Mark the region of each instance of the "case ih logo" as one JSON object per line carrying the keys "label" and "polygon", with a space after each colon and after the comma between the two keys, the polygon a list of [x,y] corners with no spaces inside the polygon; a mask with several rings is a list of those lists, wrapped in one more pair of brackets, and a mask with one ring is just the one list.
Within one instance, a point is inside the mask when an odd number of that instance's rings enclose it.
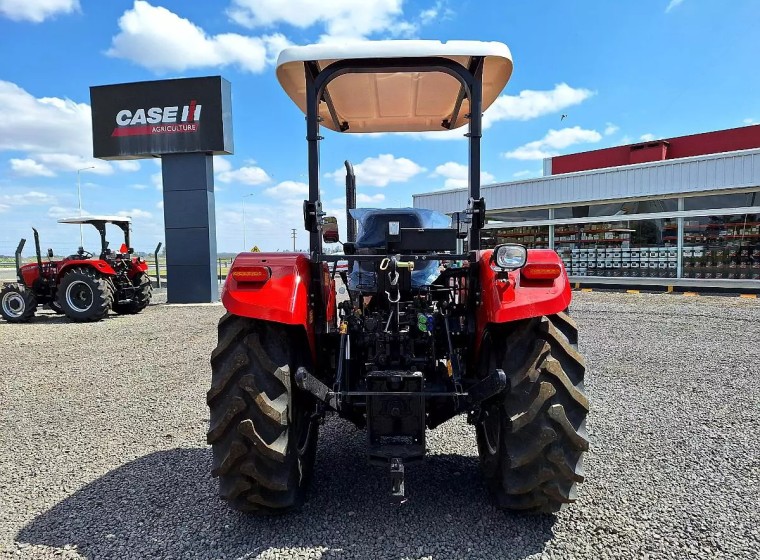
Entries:
{"label": "case ih logo", "polygon": [[189,105],[181,106],[153,107],[146,109],[138,109],[133,112],[128,109],[120,110],[116,116],[117,127],[113,130],[112,137],[183,133],[193,133],[198,131],[202,105],[196,104],[196,100],[191,100]]}

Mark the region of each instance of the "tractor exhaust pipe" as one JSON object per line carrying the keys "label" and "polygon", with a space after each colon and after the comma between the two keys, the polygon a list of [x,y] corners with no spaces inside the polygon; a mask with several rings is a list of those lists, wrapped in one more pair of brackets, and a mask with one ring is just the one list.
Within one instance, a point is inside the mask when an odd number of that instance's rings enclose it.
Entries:
{"label": "tractor exhaust pipe", "polygon": [[34,233],[35,245],[37,263],[40,277],[43,277],[43,269],[41,253],[40,243],[38,231],[34,228],[32,228]]}
{"label": "tractor exhaust pipe", "polygon": [[356,222],[351,215],[350,210],[356,208],[356,180],[352,164],[347,159],[344,163],[346,170],[346,203],[347,225],[347,242],[356,242]]}
{"label": "tractor exhaust pipe", "polygon": [[23,278],[21,272],[21,255],[27,239],[22,238],[15,252],[15,262],[17,274],[18,281],[23,284]]}

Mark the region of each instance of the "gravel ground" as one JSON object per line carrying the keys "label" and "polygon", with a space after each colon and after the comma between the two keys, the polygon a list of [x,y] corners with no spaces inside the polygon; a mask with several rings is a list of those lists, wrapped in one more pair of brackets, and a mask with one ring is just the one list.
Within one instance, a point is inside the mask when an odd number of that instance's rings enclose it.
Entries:
{"label": "gravel ground", "polygon": [[587,482],[580,487],[580,501],[555,517],[532,518],[502,513],[489,506],[478,470],[474,430],[459,418],[430,433],[428,461],[407,469],[408,502],[398,507],[389,503],[387,473],[365,466],[363,433],[332,417],[321,430],[314,489],[303,512],[273,519],[249,518],[230,510],[216,498],[216,482],[209,477],[210,453],[204,442],[208,416],[204,398],[209,382],[208,357],[215,343],[215,323],[222,313],[221,306],[150,306],[142,315],[110,318],[96,325],[71,324],[47,312],[29,325],[0,325],[0,553],[6,558],[487,558],[760,558],[760,453],[757,438],[760,427],[760,301],[723,297],[578,293],[573,307],[590,367],[587,386],[592,406],[589,427],[592,448],[586,459]]}

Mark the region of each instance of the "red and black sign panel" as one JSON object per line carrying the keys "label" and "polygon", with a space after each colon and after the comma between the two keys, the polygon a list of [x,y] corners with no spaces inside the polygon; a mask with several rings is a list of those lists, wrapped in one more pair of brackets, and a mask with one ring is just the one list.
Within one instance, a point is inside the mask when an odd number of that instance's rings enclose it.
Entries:
{"label": "red and black sign panel", "polygon": [[218,76],[210,77],[165,80],[90,87],[93,135],[93,157],[104,159],[129,159],[166,154],[190,153],[233,154],[230,82]]}

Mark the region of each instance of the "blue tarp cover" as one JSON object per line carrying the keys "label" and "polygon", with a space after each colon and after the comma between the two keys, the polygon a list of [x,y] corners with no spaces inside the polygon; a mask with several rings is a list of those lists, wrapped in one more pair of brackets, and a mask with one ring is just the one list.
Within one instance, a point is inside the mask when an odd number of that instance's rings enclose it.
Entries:
{"label": "blue tarp cover", "polygon": [[[373,248],[381,248],[385,246],[389,222],[397,220],[400,224],[400,228],[447,228],[451,226],[451,218],[445,215],[431,210],[414,208],[370,209],[351,209],[351,216],[358,221],[356,248],[360,249]],[[376,290],[376,279],[373,265],[369,263],[361,263],[355,262],[349,277],[349,285],[350,289],[369,290]],[[429,285],[439,276],[440,261],[416,262],[411,278],[412,286],[417,287]]]}

